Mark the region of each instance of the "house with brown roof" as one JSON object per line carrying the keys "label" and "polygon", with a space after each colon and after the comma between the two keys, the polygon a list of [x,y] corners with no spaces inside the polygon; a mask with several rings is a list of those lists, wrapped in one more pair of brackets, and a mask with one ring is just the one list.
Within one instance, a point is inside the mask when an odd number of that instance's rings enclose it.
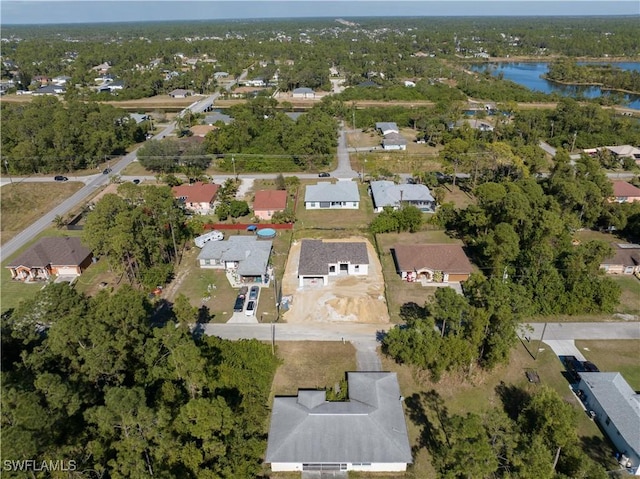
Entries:
{"label": "house with brown roof", "polygon": [[628,203],[640,201],[640,189],[633,185],[627,182],[623,181],[612,181],[613,191],[613,195],[608,202]]}
{"label": "house with brown roof", "polygon": [[82,244],[79,237],[47,237],[42,239],[6,266],[10,271],[12,279],[27,282],[42,281],[49,280],[52,276],[76,278],[91,264],[93,256],[91,251]]}
{"label": "house with brown roof", "polygon": [[287,204],[287,192],[283,190],[260,190],[255,193],[253,205],[254,215],[258,218],[265,220],[270,220],[275,212],[284,211]]}
{"label": "house with brown roof", "polygon": [[337,241],[325,242],[321,240],[304,239],[301,245],[298,269],[299,286],[316,285],[321,281],[323,285],[327,285],[331,276],[352,275],[368,275],[369,260],[366,242],[347,242]]}
{"label": "house with brown roof", "polygon": [[640,245],[627,243],[614,243],[612,246],[614,251],[613,255],[603,260],[599,267],[608,274],[629,274],[640,273]]}
{"label": "house with brown roof", "polygon": [[196,182],[192,184],[185,184],[173,187],[172,190],[174,197],[184,203],[185,208],[199,214],[208,214],[213,212],[213,208],[219,185],[211,183]]}
{"label": "house with brown roof", "polygon": [[462,247],[455,244],[412,244],[410,245],[395,245],[392,249],[397,269],[403,280],[411,282],[418,281],[425,283],[443,283],[462,282],[467,280],[472,272],[472,266]]}

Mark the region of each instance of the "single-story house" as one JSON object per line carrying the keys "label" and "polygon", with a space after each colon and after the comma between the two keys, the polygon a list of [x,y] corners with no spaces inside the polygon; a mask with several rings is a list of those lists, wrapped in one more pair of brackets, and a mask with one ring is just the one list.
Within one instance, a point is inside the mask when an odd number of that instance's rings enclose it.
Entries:
{"label": "single-story house", "polygon": [[613,243],[614,255],[603,260],[599,267],[608,274],[629,274],[640,273],[640,245],[627,243]]}
{"label": "single-story house", "polygon": [[78,277],[91,264],[93,257],[92,252],[82,244],[79,237],[47,237],[41,239],[16,259],[10,262],[7,267],[10,271],[12,279],[28,281],[48,280],[52,275]]}
{"label": "single-story house", "polygon": [[352,181],[337,181],[336,183],[326,182],[320,182],[315,185],[307,185],[305,192],[305,209],[359,209],[360,197],[357,184]]}
{"label": "single-story house", "polygon": [[175,89],[170,92],[169,91],[169,96],[173,98],[185,98],[193,94],[193,92],[189,90],[183,89]]}
{"label": "single-story house", "polygon": [[382,142],[382,146],[384,150],[406,150],[407,146],[407,140],[399,133],[392,132],[384,135]]}
{"label": "single-story house", "polygon": [[611,202],[625,203],[629,203],[633,202],[640,201],[640,188],[637,187],[625,181],[612,181],[613,192],[613,196],[608,200]]}
{"label": "single-story house", "polygon": [[55,77],[51,80],[53,84],[61,86],[66,84],[67,83],[71,80],[71,76],[61,75]]}
{"label": "single-story house", "polygon": [[187,209],[199,214],[208,214],[212,212],[219,185],[211,183],[196,182],[192,184],[185,184],[172,187],[174,197],[182,201]]}
{"label": "single-story house", "polygon": [[129,115],[136,123],[137,124],[143,123],[144,121],[148,121],[152,118],[150,116],[146,114],[130,113]]}
{"label": "single-story house", "polygon": [[218,71],[220,72],[215,72],[213,76],[215,77],[213,78],[217,80],[221,79],[226,78],[229,76],[229,73],[225,71]]}
{"label": "single-story house", "polygon": [[631,158],[637,161],[640,161],[640,148],[635,147],[630,145],[620,145],[618,146],[609,146],[603,147],[607,150],[617,158],[619,159],[626,158]]}
{"label": "single-story house", "polygon": [[396,245],[392,248],[397,270],[403,280],[411,282],[418,281],[446,283],[466,281],[472,272],[472,266],[462,247],[454,244],[412,244],[410,245]]}
{"label": "single-story house", "polygon": [[378,88],[383,88],[372,80],[366,80],[356,85],[357,87],[366,88],[371,88],[369,87]]}
{"label": "single-story house", "polygon": [[618,459],[620,465],[624,467],[633,475],[640,475],[640,396],[632,389],[619,372],[581,372],[578,388],[581,393],[582,399],[588,411],[592,411],[595,419],[614,445],[620,455]]}
{"label": "single-story house", "polygon": [[314,91],[310,88],[302,87],[301,87],[294,89],[292,92],[292,97],[295,98],[313,99],[316,95]]}
{"label": "single-story house", "polygon": [[255,236],[230,236],[228,240],[222,241],[210,241],[205,243],[198,256],[199,267],[209,269],[223,269],[237,275],[240,282],[247,282],[268,283],[268,264],[273,242],[269,240],[260,240]]}
{"label": "single-story house", "polygon": [[325,242],[321,240],[302,239],[298,268],[299,287],[303,287],[306,280],[315,283],[321,279],[323,285],[328,285],[329,276],[350,275],[368,275],[369,258],[366,243],[362,242]]}
{"label": "single-story house", "polygon": [[370,188],[374,205],[374,212],[382,212],[385,207],[390,207],[397,209],[406,204],[415,206],[423,212],[434,212],[436,207],[436,202],[427,186],[419,184],[403,184],[399,185],[389,180],[383,180],[379,181],[371,181]]}
{"label": "single-story house", "polygon": [[256,87],[263,87],[267,86],[265,81],[263,78],[259,77],[258,78],[247,80],[245,80],[241,83],[245,86]]}
{"label": "single-story house", "polygon": [[37,90],[33,91],[32,95],[36,96],[43,95],[57,95],[66,93],[66,89],[62,86],[56,85],[46,85],[38,88]]}
{"label": "single-story house", "polygon": [[460,127],[466,124],[471,128],[478,130],[482,132],[490,132],[494,130],[494,128],[492,124],[486,121],[478,119],[464,119],[456,122],[456,126]]}
{"label": "single-story house", "polygon": [[219,122],[221,122],[226,125],[230,124],[234,119],[230,116],[222,113],[216,112],[207,115],[204,120],[204,123],[208,125],[213,125]]}
{"label": "single-story house", "polygon": [[275,212],[284,211],[287,204],[287,192],[284,190],[260,190],[255,193],[253,205],[254,215],[258,218],[265,220],[270,220]]}
{"label": "single-story house", "polygon": [[233,89],[229,94],[230,97],[235,98],[254,98],[259,95],[260,92],[265,91],[265,87],[247,86],[244,86]]}
{"label": "single-story house", "polygon": [[276,397],[273,404],[265,462],[271,464],[272,471],[337,471],[398,472],[405,471],[408,464],[412,463],[412,456],[403,409],[403,400],[395,372],[348,372],[347,377],[349,400],[340,402],[328,402],[324,390],[299,390],[296,397]]}
{"label": "single-story house", "polygon": [[376,130],[380,131],[380,133],[384,136],[389,135],[387,134],[394,133],[399,134],[400,130],[395,122],[377,122],[375,126]]}
{"label": "single-story house", "polygon": [[92,71],[96,71],[99,73],[103,74],[108,72],[111,67],[111,65],[107,62],[102,63],[102,64],[95,66],[91,68]]}

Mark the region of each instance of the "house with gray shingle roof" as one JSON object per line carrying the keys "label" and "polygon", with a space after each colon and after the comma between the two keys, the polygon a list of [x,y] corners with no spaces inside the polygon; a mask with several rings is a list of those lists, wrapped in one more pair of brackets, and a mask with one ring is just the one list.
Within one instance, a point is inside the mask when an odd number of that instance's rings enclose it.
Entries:
{"label": "house with gray shingle roof", "polygon": [[311,88],[303,87],[298,87],[300,88],[295,88],[292,92],[292,97],[295,98],[315,98],[315,93]]}
{"label": "house with gray shingle roof", "polygon": [[395,184],[393,181],[383,180],[381,181],[372,181],[370,184],[370,189],[374,205],[374,212],[378,213],[383,211],[384,207],[390,207],[397,210],[403,205],[412,205],[424,212],[434,212],[436,207],[436,202],[430,192],[429,188],[424,185],[416,184]]}
{"label": "house with gray shingle roof", "polygon": [[272,248],[272,241],[259,239],[255,236],[231,236],[227,241],[208,241],[203,247],[198,256],[199,265],[201,268],[222,269],[238,275],[241,282],[268,282],[267,273],[269,259]]}
{"label": "house with gray shingle roof", "polygon": [[349,400],[341,402],[327,402],[325,391],[299,390],[296,397],[275,397],[273,406],[265,462],[270,463],[272,471],[347,471],[384,472],[405,471],[408,464],[412,463],[412,456],[404,414],[402,397],[395,372],[348,372],[347,376]]}
{"label": "house with gray shingle roof", "polygon": [[359,209],[360,200],[360,196],[357,183],[350,181],[337,181],[336,183],[326,182],[320,182],[315,185],[307,185],[305,192],[305,209]]}
{"label": "house with gray shingle roof", "polygon": [[582,394],[582,399],[587,410],[592,411],[595,419],[614,445],[621,456],[619,461],[622,466],[628,469],[632,476],[640,474],[640,395],[634,391],[619,372],[581,372],[578,387]]}
{"label": "house with gray shingle roof", "polygon": [[322,281],[322,285],[327,285],[330,276],[351,275],[368,275],[369,258],[366,243],[362,242],[355,242],[329,241],[306,239],[302,241],[298,266],[298,272],[299,286],[302,287],[306,284],[315,285]]}
{"label": "house with gray shingle roof", "polygon": [[376,130],[379,130],[382,135],[385,136],[391,133],[395,133],[399,134],[400,130],[395,122],[377,122],[375,126]]}

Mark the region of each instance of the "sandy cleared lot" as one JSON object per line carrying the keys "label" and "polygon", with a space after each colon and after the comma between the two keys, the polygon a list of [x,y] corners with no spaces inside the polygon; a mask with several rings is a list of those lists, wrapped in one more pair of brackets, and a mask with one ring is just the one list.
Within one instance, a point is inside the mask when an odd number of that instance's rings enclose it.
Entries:
{"label": "sandy cleared lot", "polygon": [[283,295],[293,295],[293,302],[289,310],[284,314],[283,319],[289,323],[312,322],[337,322],[388,323],[389,317],[384,295],[384,283],[381,265],[373,247],[366,238],[356,237],[345,239],[323,241],[362,241],[366,243],[369,259],[369,275],[360,277],[352,276],[331,276],[327,286],[312,286],[299,288],[298,283],[297,272],[301,245],[299,241],[293,244],[290,251],[283,279]]}

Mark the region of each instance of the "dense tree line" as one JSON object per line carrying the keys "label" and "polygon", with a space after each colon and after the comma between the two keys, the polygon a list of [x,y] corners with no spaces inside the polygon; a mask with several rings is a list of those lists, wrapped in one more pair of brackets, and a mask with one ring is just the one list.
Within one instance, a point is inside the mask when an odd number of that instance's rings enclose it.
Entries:
{"label": "dense tree line", "polygon": [[[276,109],[277,101],[271,98],[257,98],[245,104],[234,106],[229,114],[235,118],[233,122],[207,134],[205,141],[207,152],[211,154],[226,155],[221,165],[228,171],[235,167],[238,171],[246,170],[271,171],[287,171],[282,165],[281,159],[288,162],[293,162],[297,169],[314,169],[329,164],[337,146],[337,124],[331,113],[325,110],[326,103],[314,107],[295,121]],[[239,156],[228,157],[231,153]],[[276,159],[268,159],[269,155]]]}
{"label": "dense tree line", "polygon": [[[169,478],[220,478],[257,477],[265,444],[264,434],[270,386],[277,363],[269,347],[253,340],[231,342],[207,336],[194,339],[185,324],[196,322],[197,310],[182,299],[174,305],[170,320],[162,327],[151,327],[152,308],[143,293],[125,285],[112,294],[102,291],[91,299],[81,295],[66,283],[50,285],[2,319],[2,457],[6,460],[63,458],[67,466],[74,460],[76,472],[108,478],[164,477]],[[5,477],[23,477],[22,473],[4,470]]]}
{"label": "dense tree line", "polygon": [[110,105],[73,101],[64,105],[54,97],[38,97],[29,103],[19,104],[2,103],[0,107],[2,116],[2,128],[0,132],[3,159],[7,160],[11,172],[23,174],[62,172],[91,167],[96,167],[108,157],[125,153],[127,147],[133,143],[144,139],[144,130],[125,112]]}
{"label": "dense tree line", "polygon": [[93,252],[95,256],[104,256],[114,271],[126,276],[132,285],[141,285],[151,289],[165,284],[172,276],[174,263],[179,259],[179,252],[186,236],[185,217],[182,209],[174,198],[169,187],[141,186],[128,183],[119,186],[119,195],[107,194],[99,201],[87,216],[83,234],[84,239]]}
{"label": "dense tree line", "polygon": [[624,70],[611,64],[605,65],[594,64],[586,65],[580,65],[574,61],[565,60],[554,62],[549,65],[549,70],[545,76],[549,80],[563,83],[580,84],[601,85],[603,88],[631,92],[640,92],[640,72],[629,70]]}
{"label": "dense tree line", "polygon": [[160,140],[149,140],[138,150],[137,155],[138,160],[142,166],[153,172],[167,174],[181,172],[189,177],[193,177],[197,176],[209,167],[213,158],[206,154],[206,150],[204,144],[190,137],[180,138],[167,138]]}
{"label": "dense tree line", "polygon": [[495,389],[502,403],[502,408],[491,409],[485,412],[462,415],[450,414],[443,398],[435,391],[424,392],[408,398],[406,402],[411,413],[423,423],[419,446],[429,450],[439,477],[447,479],[478,478],[492,478],[543,479],[566,478],[604,479],[608,477],[605,469],[590,458],[577,434],[577,414],[571,405],[566,403],[553,389],[544,386],[533,393],[502,383]]}

